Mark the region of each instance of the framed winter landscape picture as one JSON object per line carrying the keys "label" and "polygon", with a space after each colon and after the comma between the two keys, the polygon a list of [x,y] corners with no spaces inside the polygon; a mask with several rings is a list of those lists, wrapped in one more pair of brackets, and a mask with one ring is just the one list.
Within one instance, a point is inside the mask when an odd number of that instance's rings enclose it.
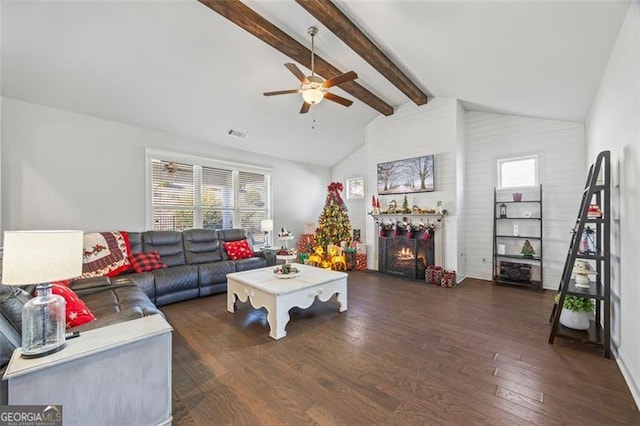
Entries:
{"label": "framed winter landscape picture", "polygon": [[397,194],[421,192],[431,192],[435,190],[434,183],[434,154],[425,156],[393,161],[384,163],[378,163],[377,168],[378,194],[382,195],[387,194]]}

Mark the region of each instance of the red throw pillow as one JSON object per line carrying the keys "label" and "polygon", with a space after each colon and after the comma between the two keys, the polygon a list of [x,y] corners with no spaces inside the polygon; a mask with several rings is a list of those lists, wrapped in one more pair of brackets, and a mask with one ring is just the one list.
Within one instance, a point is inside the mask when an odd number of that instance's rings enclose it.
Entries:
{"label": "red throw pillow", "polygon": [[75,279],[67,279],[69,280],[64,280],[52,282],[50,283],[52,284],[63,285],[61,286],[69,287],[70,285],[74,280]]}
{"label": "red throw pillow", "polygon": [[237,240],[239,241],[225,242],[223,244],[225,249],[230,259],[234,260],[254,257],[254,253],[250,247],[247,240]]}
{"label": "red throw pillow", "polygon": [[69,328],[75,327],[92,321],[96,319],[84,302],[77,295],[74,291],[64,285],[56,284],[52,284],[52,293],[62,296],[65,300],[66,304],[66,327]]}
{"label": "red throw pillow", "polygon": [[162,262],[160,255],[158,251],[143,253],[135,253],[130,255],[129,260],[135,272],[144,272],[159,269],[167,268],[167,265]]}

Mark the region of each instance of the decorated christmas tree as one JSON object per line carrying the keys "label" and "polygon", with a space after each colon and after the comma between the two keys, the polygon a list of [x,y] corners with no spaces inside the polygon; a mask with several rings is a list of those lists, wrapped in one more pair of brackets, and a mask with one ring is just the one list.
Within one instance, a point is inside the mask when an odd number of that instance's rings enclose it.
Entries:
{"label": "decorated christmas tree", "polygon": [[318,227],[316,231],[316,243],[320,246],[326,249],[327,245],[331,244],[340,245],[341,240],[349,243],[351,239],[351,227],[349,218],[347,208],[340,194],[343,189],[342,183],[338,182],[332,182],[328,187],[325,205],[318,221]]}

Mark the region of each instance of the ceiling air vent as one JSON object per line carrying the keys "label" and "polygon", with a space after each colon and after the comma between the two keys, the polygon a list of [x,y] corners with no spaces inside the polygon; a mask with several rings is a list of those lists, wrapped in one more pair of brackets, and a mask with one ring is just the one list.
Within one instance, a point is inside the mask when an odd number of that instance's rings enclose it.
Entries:
{"label": "ceiling air vent", "polygon": [[245,138],[247,135],[247,133],[237,130],[233,129],[229,129],[227,132],[227,134],[235,137],[241,138]]}

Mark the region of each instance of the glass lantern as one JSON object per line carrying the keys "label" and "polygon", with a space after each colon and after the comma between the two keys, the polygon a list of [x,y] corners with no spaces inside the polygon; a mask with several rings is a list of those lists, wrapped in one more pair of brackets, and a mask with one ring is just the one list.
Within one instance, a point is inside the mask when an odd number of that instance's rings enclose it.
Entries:
{"label": "glass lantern", "polygon": [[579,250],[580,254],[597,254],[596,234],[596,230],[588,226],[586,226],[583,231],[580,242]]}
{"label": "glass lantern", "polygon": [[500,218],[506,218],[507,216],[507,206],[503,203],[499,206],[499,210]]}
{"label": "glass lantern", "polygon": [[65,344],[66,322],[66,303],[63,297],[52,293],[50,283],[37,286],[37,296],[29,300],[23,307],[22,320],[22,356],[26,358],[34,358],[50,354],[63,348]]}

